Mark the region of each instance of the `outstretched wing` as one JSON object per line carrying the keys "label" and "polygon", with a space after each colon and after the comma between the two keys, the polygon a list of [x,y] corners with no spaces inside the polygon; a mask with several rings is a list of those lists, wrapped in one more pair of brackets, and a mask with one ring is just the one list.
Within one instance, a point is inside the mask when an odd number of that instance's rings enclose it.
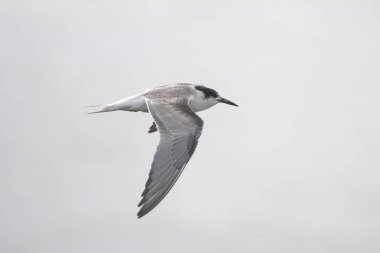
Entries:
{"label": "outstretched wing", "polygon": [[201,134],[203,125],[203,120],[190,109],[188,99],[146,99],[146,103],[160,134],[160,141],[152,163],[148,179],[146,183],[144,192],[142,194],[142,199],[138,206],[142,206],[137,215],[139,219],[157,206],[170,190],[178,178],[194,152]]}

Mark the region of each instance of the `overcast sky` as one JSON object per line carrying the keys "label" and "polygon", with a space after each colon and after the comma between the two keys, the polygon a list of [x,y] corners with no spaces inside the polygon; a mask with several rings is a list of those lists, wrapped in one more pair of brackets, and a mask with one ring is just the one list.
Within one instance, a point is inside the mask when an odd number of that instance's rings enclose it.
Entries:
{"label": "overcast sky", "polygon": [[[0,252],[12,253],[154,252],[158,253],[229,252],[291,253],[380,252],[380,61],[380,1],[305,1],[205,1],[129,1],[70,0],[66,1],[25,1],[3,0],[0,4],[0,152]],[[152,120],[150,114],[119,112],[89,115],[87,105],[107,103],[141,92],[150,87],[177,82],[202,84],[215,89],[224,97],[240,105],[238,108],[221,104],[199,114],[206,123],[195,154],[175,186],[159,206],[141,220],[136,218],[137,206],[146,181],[158,140],[158,134],[146,134]]]}

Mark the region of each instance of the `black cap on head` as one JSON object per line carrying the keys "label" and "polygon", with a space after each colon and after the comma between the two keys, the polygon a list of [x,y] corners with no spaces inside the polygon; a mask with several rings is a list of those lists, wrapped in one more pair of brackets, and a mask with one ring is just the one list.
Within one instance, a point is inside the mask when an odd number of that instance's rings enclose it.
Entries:
{"label": "black cap on head", "polygon": [[214,90],[201,85],[197,85],[196,87],[195,85],[195,89],[196,89],[204,93],[206,99],[211,97],[213,98],[217,98],[219,96],[217,92]]}

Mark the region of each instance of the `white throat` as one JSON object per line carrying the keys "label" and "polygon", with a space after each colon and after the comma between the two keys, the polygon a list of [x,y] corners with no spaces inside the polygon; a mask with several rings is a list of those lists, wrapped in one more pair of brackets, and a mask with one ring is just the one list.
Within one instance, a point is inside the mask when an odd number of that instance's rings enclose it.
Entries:
{"label": "white throat", "polygon": [[195,96],[190,100],[189,104],[190,108],[195,112],[198,112],[209,108],[217,104],[218,102],[212,98],[204,99],[203,96]]}

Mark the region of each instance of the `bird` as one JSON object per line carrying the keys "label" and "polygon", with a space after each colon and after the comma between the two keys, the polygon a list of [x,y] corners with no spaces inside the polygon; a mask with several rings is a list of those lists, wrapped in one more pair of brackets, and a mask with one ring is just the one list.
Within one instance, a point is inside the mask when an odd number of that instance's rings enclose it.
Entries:
{"label": "bird", "polygon": [[234,106],[238,105],[220,96],[218,92],[213,89],[200,85],[184,83],[175,83],[177,84],[162,85],[151,89],[147,89],[142,93],[119,100],[113,103],[99,106],[99,110],[89,113],[101,113],[115,111],[145,112],[150,113],[153,118],[153,123],[149,128],[148,133],[159,132],[160,138],[151,166],[148,179],[141,197],[142,199],[138,205],[139,209],[136,217],[141,218],[154,209],[165,197],[174,185],[192,156],[196,148],[203,129],[204,121],[195,113],[207,109],[219,103],[223,103]]}

